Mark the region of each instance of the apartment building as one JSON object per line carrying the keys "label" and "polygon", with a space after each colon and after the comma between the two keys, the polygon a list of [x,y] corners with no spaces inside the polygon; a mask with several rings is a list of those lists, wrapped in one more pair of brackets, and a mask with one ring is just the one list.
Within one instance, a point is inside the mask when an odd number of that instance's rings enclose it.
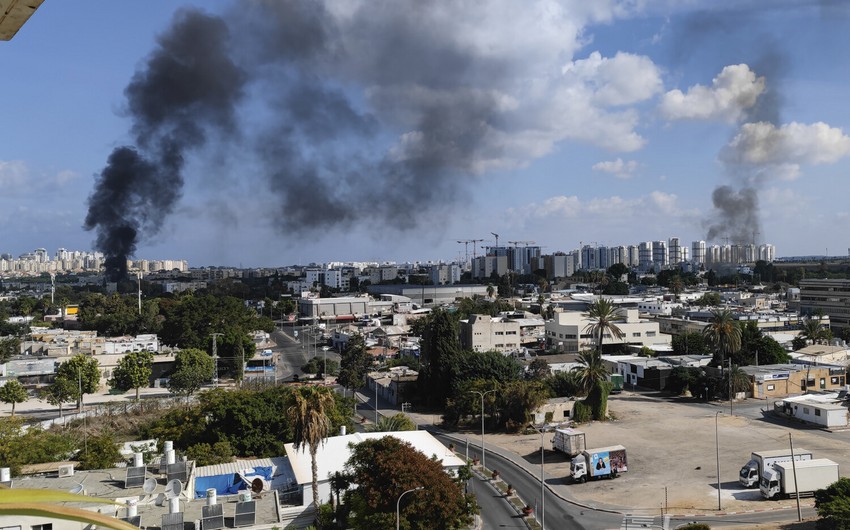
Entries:
{"label": "apartment building", "polygon": [[838,331],[850,328],[850,280],[840,279],[804,279],[799,281],[800,293],[800,314],[811,315],[820,312],[830,317],[830,325]]}
{"label": "apartment building", "polygon": [[[575,353],[581,351],[595,348],[596,339],[589,330],[594,321],[587,317],[584,312],[574,311],[563,311],[555,314],[555,319],[546,322],[546,344],[548,349],[560,352]],[[624,335],[619,339],[608,333],[603,335],[603,349],[613,349],[627,345],[633,345],[639,347],[668,346],[671,342],[672,337],[660,332],[658,321],[641,319],[637,309],[619,309],[620,320],[615,323]]]}
{"label": "apartment building", "polygon": [[504,353],[519,351],[521,342],[521,326],[520,322],[502,317],[492,317],[488,315],[471,315],[468,320],[461,320],[460,325],[460,333],[461,345],[464,349],[481,352],[486,351],[498,351]]}

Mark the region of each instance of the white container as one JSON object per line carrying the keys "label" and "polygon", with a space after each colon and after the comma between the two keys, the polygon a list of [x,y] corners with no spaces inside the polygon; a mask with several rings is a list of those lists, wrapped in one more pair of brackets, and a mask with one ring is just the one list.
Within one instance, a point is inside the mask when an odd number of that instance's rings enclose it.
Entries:
{"label": "white container", "polygon": [[206,494],[207,506],[214,506],[217,502],[217,491],[214,487],[206,490]]}

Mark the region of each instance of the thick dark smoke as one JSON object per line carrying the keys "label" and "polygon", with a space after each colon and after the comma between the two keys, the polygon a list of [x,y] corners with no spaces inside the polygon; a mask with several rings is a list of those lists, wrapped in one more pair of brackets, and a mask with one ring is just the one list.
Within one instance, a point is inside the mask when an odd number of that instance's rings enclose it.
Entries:
{"label": "thick dark smoke", "polygon": [[187,150],[203,146],[211,129],[231,136],[236,131],[235,106],[242,95],[245,75],[228,56],[228,30],[222,20],[194,11],[182,11],[176,15],[172,27],[158,39],[158,45],[141,70],[136,73],[125,91],[135,145],[116,148],[108,158],[107,165],[96,179],[95,189],[90,196],[85,228],[97,231],[95,247],[106,255],[107,276],[114,282],[126,277],[126,260],[134,253],[140,234],[151,236],[158,232],[166,215],[172,212],[182,190],[184,158]]}
{"label": "thick dark smoke", "polygon": [[[272,221],[279,232],[293,238],[345,224],[375,222],[401,230],[415,228],[426,216],[433,224],[467,197],[462,177],[479,171],[481,163],[500,157],[498,142],[487,142],[489,133],[498,128],[495,91],[512,81],[510,64],[459,42],[452,28],[423,24],[415,11],[434,8],[418,2],[390,2],[375,10],[366,5],[340,17],[331,13],[323,2],[310,0],[286,2],[260,1],[242,2],[221,18],[193,11],[181,12],[126,90],[135,146],[118,148],[97,180],[85,226],[98,232],[96,246],[110,257],[110,263],[121,264],[134,252],[139,237],[153,237],[180,197],[183,183],[181,172],[186,155],[215,139],[216,152],[225,153],[239,143],[240,154],[253,160],[250,169],[241,170],[240,179],[260,178],[278,206]],[[246,124],[259,113],[263,119]]]}
{"label": "thick dark smoke", "polygon": [[736,190],[729,186],[718,186],[712,194],[712,202],[717,214],[713,224],[708,227],[707,240],[723,240],[735,244],[747,244],[753,241],[755,234],[761,233],[758,211],[758,198],[756,190],[748,187]]}
{"label": "thick dark smoke", "polygon": [[[680,63],[690,60],[703,60],[695,56],[708,50],[722,57],[723,65],[745,63],[758,75],[766,79],[765,91],[760,95],[754,107],[746,111],[741,123],[766,122],[779,126],[782,122],[782,112],[784,103],[783,88],[789,69],[788,54],[781,36],[771,34],[765,22],[765,7],[761,2],[734,2],[729,8],[718,7],[712,10],[695,13],[685,18],[674,36],[678,45],[674,49],[674,61]],[[752,183],[765,178],[765,168],[736,163],[740,158],[726,148],[719,156],[725,169],[733,181],[733,185],[720,185],[713,191],[712,200],[714,208],[703,224],[708,228],[706,238],[710,240],[742,244],[753,242],[753,232],[761,234],[758,194]],[[782,1],[772,3],[771,9],[811,9],[817,2]]]}

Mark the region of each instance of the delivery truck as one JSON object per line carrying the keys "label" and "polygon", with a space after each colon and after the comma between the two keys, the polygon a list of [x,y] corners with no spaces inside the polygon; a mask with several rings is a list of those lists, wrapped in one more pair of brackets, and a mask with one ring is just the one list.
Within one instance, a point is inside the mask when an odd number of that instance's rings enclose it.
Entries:
{"label": "delivery truck", "polygon": [[838,464],[828,459],[813,459],[795,462],[778,462],[772,467],[766,469],[761,478],[760,489],[762,496],[767,499],[775,499],[786,498],[799,492],[799,495],[813,494],[817,490],[826,488],[839,479],[839,468]]}
{"label": "delivery truck", "polygon": [[571,476],[574,482],[585,483],[588,479],[609,478],[615,478],[620,473],[628,470],[626,449],[621,445],[607,447],[584,450],[571,460],[570,470]]}
{"label": "delivery truck", "polygon": [[[778,462],[791,462],[791,450],[787,449],[752,452],[751,458],[741,469],[739,473],[739,483],[745,487],[759,487],[759,481],[766,469],[771,468]],[[794,458],[799,461],[806,460],[811,460],[813,456],[812,452],[805,449],[798,449],[794,451]]]}
{"label": "delivery truck", "polygon": [[554,450],[563,452],[572,457],[576,456],[586,449],[586,438],[584,432],[570,428],[556,429],[552,443]]}

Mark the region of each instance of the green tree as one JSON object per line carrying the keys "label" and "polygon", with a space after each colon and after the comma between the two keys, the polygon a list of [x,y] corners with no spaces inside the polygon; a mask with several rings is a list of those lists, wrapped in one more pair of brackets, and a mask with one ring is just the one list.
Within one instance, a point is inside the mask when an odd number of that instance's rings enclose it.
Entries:
{"label": "green tree", "polygon": [[417,430],[417,425],[407,416],[401,413],[398,413],[392,416],[385,416],[381,417],[376,425],[371,426],[370,431],[375,432],[383,432],[410,431]]}
{"label": "green tree", "polygon": [[0,364],[4,364],[9,361],[12,357],[20,354],[20,345],[21,343],[20,338],[13,336],[0,338]]}
{"label": "green tree", "polygon": [[514,432],[532,423],[531,413],[545,403],[548,396],[548,391],[545,385],[540,381],[526,381],[518,380],[505,383],[498,393],[497,399],[499,414],[499,426],[510,432]]}
{"label": "green tree", "polygon": [[152,372],[153,354],[146,351],[128,353],[121,359],[112,373],[113,377],[108,380],[108,385],[113,388],[123,391],[127,391],[134,388],[136,392],[135,400],[139,400],[140,387],[148,386]]}
{"label": "green tree", "polygon": [[546,383],[550,390],[550,394],[556,397],[568,397],[580,395],[586,395],[586,393],[582,390],[577,371],[562,371],[554,373],[551,377],[547,378]]}
{"label": "green tree", "polygon": [[458,324],[452,315],[442,309],[438,309],[429,315],[421,343],[421,354],[422,370],[417,381],[419,398],[423,401],[440,406],[444,405],[451,392],[451,366],[452,360],[460,349]]}
{"label": "green tree", "polygon": [[542,380],[546,378],[552,373],[548,362],[544,359],[540,357],[536,357],[529,364],[526,371],[526,377],[533,380]]}
{"label": "green tree", "polygon": [[672,337],[672,347],[675,355],[704,355],[709,352],[704,335],[698,332],[686,332]]}
{"label": "green tree", "polygon": [[803,340],[810,341],[814,344],[817,344],[823,340],[825,328],[822,325],[820,319],[816,318],[808,317],[802,320],[800,335]]}
{"label": "green tree", "polygon": [[59,407],[60,418],[63,414],[63,404],[67,402],[73,402],[76,398],[78,394],[78,386],[76,381],[72,381],[66,378],[60,377],[56,377],[52,383],[40,391],[40,398],[51,405]]}
{"label": "green tree", "polygon": [[169,391],[178,395],[185,396],[188,402],[191,395],[201,388],[204,383],[212,379],[214,370],[214,361],[206,352],[198,349],[190,348],[178,352],[175,357],[175,368],[169,378],[168,385]]}
{"label": "green tree", "polygon": [[[332,375],[339,373],[339,363],[332,359],[327,359],[323,356],[313,356],[301,369],[304,373],[313,374]],[[323,373],[327,365],[327,374]]]}
{"label": "green tree", "polygon": [[618,340],[623,337],[623,333],[615,322],[618,319],[615,306],[611,300],[604,298],[600,298],[592,302],[585,315],[592,321],[585,327],[585,331],[589,331],[596,339],[596,348],[598,352],[602,352],[603,339],[605,335],[609,335]]}
{"label": "green tree", "polygon": [[15,412],[16,404],[25,402],[28,398],[27,391],[17,379],[10,379],[2,386],[0,386],[0,401],[12,405],[11,415],[14,416]]}
{"label": "green tree", "polygon": [[692,388],[696,389],[699,379],[699,369],[680,366],[676,366],[671,371],[666,381],[666,385],[664,390],[678,396],[683,394]]}
{"label": "green tree", "polygon": [[322,387],[309,386],[299,388],[292,393],[292,401],[286,412],[286,416],[290,423],[293,434],[294,444],[296,451],[306,447],[311,455],[312,487],[313,503],[317,511],[319,507],[317,453],[318,448],[330,434],[331,423],[328,417],[328,411],[333,407],[334,399],[329,390]]}
{"label": "green tree", "polygon": [[584,351],[580,352],[578,360],[580,367],[576,370],[579,383],[582,390],[587,395],[586,402],[593,410],[593,419],[603,421],[607,418],[607,396],[610,389],[606,379],[610,372],[601,357],[600,351]]}
{"label": "green tree", "polygon": [[64,379],[70,383],[68,386],[72,386],[76,381],[76,393],[74,397],[77,399],[79,409],[81,409],[84,395],[94,393],[98,390],[101,376],[98,361],[93,357],[80,354],[59,365],[57,372],[56,378]]}
{"label": "green tree", "polygon": [[703,334],[709,344],[714,350],[718,357],[714,360],[722,366],[725,358],[730,356],[740,350],[741,346],[741,329],[730,310],[723,309],[712,311],[708,325],[703,330]]}
{"label": "green tree", "polygon": [[114,434],[110,432],[105,431],[88,438],[85,450],[80,454],[79,458],[80,468],[87,470],[113,468],[122,458]]}
{"label": "green tree", "polygon": [[842,477],[826,488],[815,491],[815,506],[819,518],[817,522],[817,530],[850,530],[850,478]]}
{"label": "green tree", "polygon": [[341,355],[339,374],[337,380],[339,384],[345,388],[354,389],[360,388],[364,385],[371,361],[366,348],[365,339],[361,334],[357,333],[350,337]]}
{"label": "green tree", "polygon": [[730,387],[730,378],[731,380],[731,390],[733,393],[745,392],[752,389],[752,383],[749,375],[744,372],[738,365],[733,365],[731,369],[726,371],[724,379],[725,388],[727,389],[727,395]]}
{"label": "green tree", "polygon": [[365,441],[354,446],[346,467],[351,482],[357,484],[357,488],[346,491],[343,504],[351,507],[351,517],[344,523],[346,528],[357,530],[394,527],[397,502],[404,491],[422,487],[422,490],[409,493],[400,501],[400,527],[409,530],[428,530],[436,528],[460,528],[468,526],[472,520],[474,499],[464,493],[462,486],[444,471],[439,460],[430,458],[408,444],[390,435],[383,438]]}
{"label": "green tree", "polygon": [[608,268],[606,272],[616,281],[621,281],[621,278],[629,272],[629,268],[625,264],[621,263],[615,263]]}
{"label": "green tree", "polygon": [[211,445],[207,443],[201,443],[190,446],[187,450],[187,456],[189,460],[195,461],[197,466],[202,466],[222,464],[231,462],[233,458],[233,449],[228,441],[220,441]]}

